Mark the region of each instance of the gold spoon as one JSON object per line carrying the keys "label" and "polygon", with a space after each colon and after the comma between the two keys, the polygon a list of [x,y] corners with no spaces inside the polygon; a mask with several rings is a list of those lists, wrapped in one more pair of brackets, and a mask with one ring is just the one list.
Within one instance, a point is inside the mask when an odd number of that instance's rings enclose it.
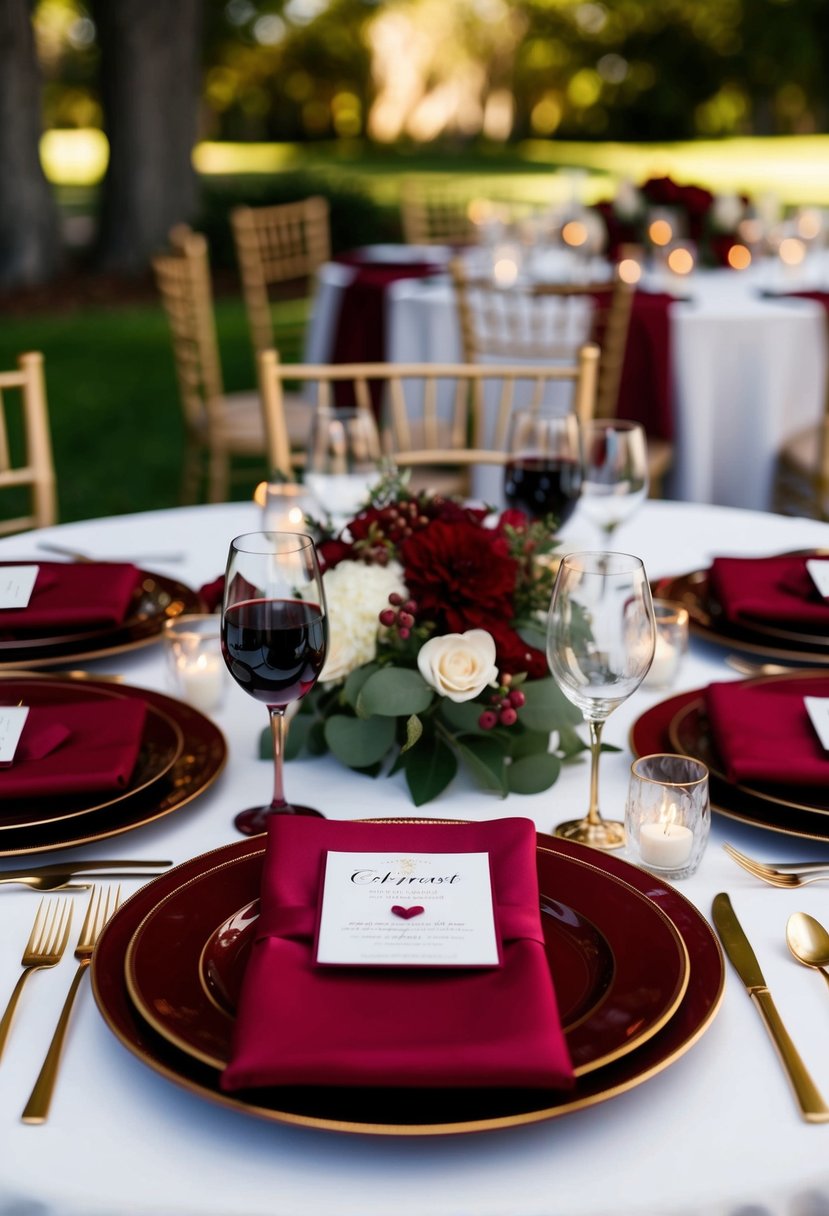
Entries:
{"label": "gold spoon", "polygon": [[789,949],[795,958],[806,966],[819,970],[829,985],[829,973],[825,969],[829,964],[829,933],[819,921],[807,914],[799,912],[791,915],[788,920],[786,930],[786,938]]}

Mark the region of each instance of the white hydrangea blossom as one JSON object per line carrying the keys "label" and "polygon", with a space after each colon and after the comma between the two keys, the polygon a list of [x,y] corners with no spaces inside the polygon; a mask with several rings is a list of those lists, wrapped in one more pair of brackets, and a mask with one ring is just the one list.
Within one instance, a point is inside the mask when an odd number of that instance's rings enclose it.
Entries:
{"label": "white hydrangea blossom", "polygon": [[387,607],[389,594],[396,592],[407,599],[408,594],[403,578],[403,569],[398,563],[390,562],[386,567],[351,561],[343,561],[323,575],[329,627],[329,640],[325,664],[319,680],[324,683],[333,683],[343,679],[358,667],[373,660],[376,655],[380,612]]}

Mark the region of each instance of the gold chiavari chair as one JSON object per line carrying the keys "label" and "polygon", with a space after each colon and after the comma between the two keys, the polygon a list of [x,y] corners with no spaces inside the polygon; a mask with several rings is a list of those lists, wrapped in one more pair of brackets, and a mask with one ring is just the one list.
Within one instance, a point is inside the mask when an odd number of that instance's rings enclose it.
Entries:
{"label": "gold chiavari chair", "polygon": [[301,201],[260,207],[240,206],[231,211],[231,224],[252,342],[256,353],[274,346],[274,328],[271,307],[271,291],[278,286],[294,286],[292,297],[310,301],[315,273],[331,256],[330,218],[328,201],[320,196],[311,196]]}
{"label": "gold chiavari chair", "polygon": [[[208,501],[226,501],[230,490],[234,458],[259,458],[263,463],[266,451],[264,424],[258,392],[224,392],[215,320],[208,250],[205,237],[180,224],[170,232],[170,251],[153,259],[155,279],[170,326],[174,359],[185,426],[185,452],[181,493],[183,503],[198,501],[205,480]],[[304,447],[310,415],[306,403],[290,395],[285,402],[287,426],[295,446]]]}
{"label": "gold chiavari chair", "polygon": [[400,467],[414,470],[412,485],[445,494],[466,493],[471,466],[505,464],[507,429],[514,408],[541,409],[548,385],[561,384],[570,387],[571,407],[582,421],[594,415],[598,353],[596,345],[586,343],[569,365],[382,363],[339,365],[281,365],[275,351],[264,351],[259,358],[259,373],[270,466],[288,479],[293,475],[291,449],[286,421],[284,384],[286,380],[314,387],[315,408],[331,408],[338,386],[349,386],[358,409],[373,410],[378,400],[384,451]]}
{"label": "gold chiavari chair", "polygon": [[[572,359],[574,349],[587,340],[600,348],[595,414],[596,418],[615,418],[630,324],[634,287],[616,274],[609,280],[586,283],[519,282],[501,287],[492,276],[472,275],[464,262],[458,258],[451,265],[464,361],[472,363],[495,359],[546,360]],[[648,438],[649,470],[652,496],[659,495],[662,480],[673,462],[673,445],[663,440]]]}
{"label": "gold chiavari chair", "polygon": [[430,181],[417,177],[410,177],[402,180],[400,196],[400,216],[404,239],[408,244],[423,245],[469,245],[477,241],[477,233],[469,212],[469,199],[454,186]]}
{"label": "gold chiavari chair", "polygon": [[[57,519],[56,480],[52,451],[42,352],[28,352],[19,356],[17,370],[0,372],[0,490],[14,513],[4,518],[0,513],[0,536],[54,524]],[[28,496],[28,511],[17,515],[18,505],[14,494],[22,489]]]}

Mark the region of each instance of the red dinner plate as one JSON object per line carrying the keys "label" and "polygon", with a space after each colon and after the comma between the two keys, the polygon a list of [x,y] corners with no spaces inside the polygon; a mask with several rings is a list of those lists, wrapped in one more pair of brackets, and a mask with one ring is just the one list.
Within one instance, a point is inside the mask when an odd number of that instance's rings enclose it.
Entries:
{"label": "red dinner plate", "polygon": [[[176,811],[205,791],[221,773],[227,759],[227,746],[222,732],[209,718],[189,705],[164,694],[132,686],[70,677],[34,674],[26,678],[26,683],[58,680],[65,681],[68,687],[94,688],[103,691],[116,691],[119,696],[141,699],[171,720],[182,735],[183,745],[172,766],[158,781],[101,810],[97,809],[71,819],[16,827],[0,833],[0,856],[18,856],[90,843],[130,831]],[[0,675],[0,693],[12,683],[23,682],[22,677]]]}
{"label": "red dinner plate", "polygon": [[[219,1089],[217,1070],[177,1047],[150,1026],[130,999],[126,979],[126,957],[132,938],[149,914],[169,895],[220,866],[230,875],[253,874],[264,844],[261,837],[240,841],[188,862],[143,887],[111,920],[100,939],[92,964],[93,991],[103,1018],[123,1044],[153,1069],[193,1093],[242,1112],[274,1121],[334,1131],[379,1135],[437,1135],[489,1130],[549,1119],[621,1094],[668,1066],[695,1043],[713,1019],[722,997],[723,963],[720,948],[706,920],[676,890],[616,857],[603,856],[572,842],[538,836],[539,871],[543,880],[567,859],[582,863],[567,872],[597,871],[616,878],[651,901],[673,923],[690,958],[689,984],[672,1017],[636,1050],[577,1078],[574,1089],[568,1092],[506,1089],[409,1091],[299,1087],[226,1094]],[[597,982],[590,970],[580,989],[590,994]],[[595,1016],[602,1004],[588,996],[588,1016]],[[246,859],[240,868],[226,864]],[[199,1004],[208,1004],[200,988]],[[592,916],[584,919],[596,928]]]}
{"label": "red dinner plate", "polygon": [[[0,668],[39,668],[128,651],[152,642],[160,636],[166,620],[187,613],[198,613],[204,609],[200,594],[184,584],[161,575],[141,570],[141,577],[124,620],[120,624],[92,629],[29,634],[24,637],[0,630]],[[23,564],[26,559],[0,562],[0,567]],[[38,559],[30,559],[30,564],[38,564]]]}
{"label": "red dinner plate", "polygon": [[[664,1025],[680,1003],[688,982],[688,953],[675,927],[659,908],[623,881],[579,860],[539,853],[538,861],[545,945],[573,1065],[577,1075],[600,1067],[636,1048]],[[260,853],[228,862],[181,886],[158,904],[137,929],[126,958],[127,989],[139,1011],[161,1035],[201,1061],[222,1069],[229,1060],[233,1019],[212,1000],[204,1000],[205,985],[233,1000],[239,989],[247,957],[256,925],[249,921],[241,944],[235,933],[242,908],[259,891],[264,847]]]}
{"label": "red dinner plate", "polygon": [[[182,751],[183,735],[178,725],[158,708],[147,704],[147,715],[138,756],[128,784],[116,792],[82,794],[62,797],[53,795],[29,798],[2,798],[2,780],[0,780],[0,848],[6,831],[26,828],[38,824],[52,824],[109,807],[149,788],[169,773]],[[15,705],[22,703],[28,706],[65,704],[86,700],[119,699],[118,686],[114,684],[103,687],[79,680],[25,678],[0,680],[0,704]]]}
{"label": "red dinner plate", "polygon": [[[822,840],[829,840],[829,825],[825,814],[794,808],[771,798],[758,798],[741,787],[734,786],[712,772],[710,780],[711,807],[713,811],[724,816],[756,827],[804,838]],[[675,751],[670,733],[673,723],[703,696],[704,689],[697,688],[671,697],[648,710],[637,719],[629,732],[629,745],[634,755],[639,756]],[[704,753],[698,757],[704,761]]]}

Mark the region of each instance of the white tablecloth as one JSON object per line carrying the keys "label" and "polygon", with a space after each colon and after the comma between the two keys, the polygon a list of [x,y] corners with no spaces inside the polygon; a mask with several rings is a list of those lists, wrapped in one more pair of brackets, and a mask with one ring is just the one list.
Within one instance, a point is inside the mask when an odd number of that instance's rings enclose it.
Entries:
{"label": "white tablecloth", "polygon": [[[770,282],[767,270],[754,271],[698,270],[682,289],[687,298],[675,301],[670,310],[675,424],[675,467],[668,481],[668,496],[681,500],[764,510],[770,508],[775,454],[785,439],[821,418],[827,381],[826,318],[821,304],[805,300],[771,301],[760,294]],[[386,358],[394,362],[453,362],[461,359],[461,345],[451,284],[447,278],[398,280],[386,292]],[[320,271],[317,310],[310,326],[306,356],[309,363],[328,360],[341,289],[355,272],[332,263]],[[775,279],[775,291],[787,286]],[[654,290],[665,286],[654,279]]]}
{"label": "white tablecloth", "polygon": [[[77,1002],[49,1122],[39,1128],[18,1121],[74,969],[71,958],[28,981],[0,1070],[0,1211],[5,1216],[231,1216],[493,1216],[686,1216],[691,1213],[735,1216],[744,1204],[777,1216],[826,1211],[829,1200],[829,1127],[803,1124],[756,1011],[731,971],[722,1007],[712,1026],[681,1059],[637,1088],[596,1107],[536,1125],[464,1137],[391,1139],[329,1134],[264,1122],[214,1105],[176,1087],[135,1059],[107,1030],[86,982]],[[783,934],[788,914],[802,908],[829,923],[829,887],[813,886],[799,893],[764,888],[732,864],[719,845],[725,840],[766,859],[829,856],[829,848],[716,818],[710,845],[697,875],[677,886],[708,917],[713,894],[727,889],[753,943],[789,1029],[825,1096],[829,1097],[828,998],[822,978],[791,960]],[[178,862],[233,840],[232,815],[270,793],[271,767],[255,758],[265,711],[231,684],[217,720],[229,741],[229,766],[203,798],[163,820],[83,851],[87,856],[168,857]],[[829,542],[829,526],[740,511],[650,502],[619,534],[619,545],[643,556],[650,576],[693,570],[717,553],[763,553]],[[222,570],[229,538],[258,524],[256,509],[238,504],[159,512],[70,525],[43,534],[106,557],[183,549],[190,555],[183,565],[153,567],[197,586]],[[333,818],[413,814],[401,778],[372,780],[350,773],[328,758],[292,762],[287,769],[288,792],[306,793]],[[542,831],[585,810],[589,771],[584,763],[568,769],[549,793],[501,800],[480,793],[461,780],[424,812],[478,819],[506,815],[530,816]],[[625,741],[632,721],[665,694],[642,689],[609,718],[605,736],[624,750],[602,760],[602,804],[611,816],[622,813],[630,760]],[[0,1003],[13,987],[38,897],[23,889],[0,890]],[[88,664],[97,673],[120,671],[136,686],[169,689],[160,645]],[[678,689],[733,675],[719,650],[693,642]],[[38,557],[33,535],[3,540],[1,557]],[[569,526],[573,535],[585,532],[576,515]],[[809,1193],[824,1206],[805,1207]]]}

